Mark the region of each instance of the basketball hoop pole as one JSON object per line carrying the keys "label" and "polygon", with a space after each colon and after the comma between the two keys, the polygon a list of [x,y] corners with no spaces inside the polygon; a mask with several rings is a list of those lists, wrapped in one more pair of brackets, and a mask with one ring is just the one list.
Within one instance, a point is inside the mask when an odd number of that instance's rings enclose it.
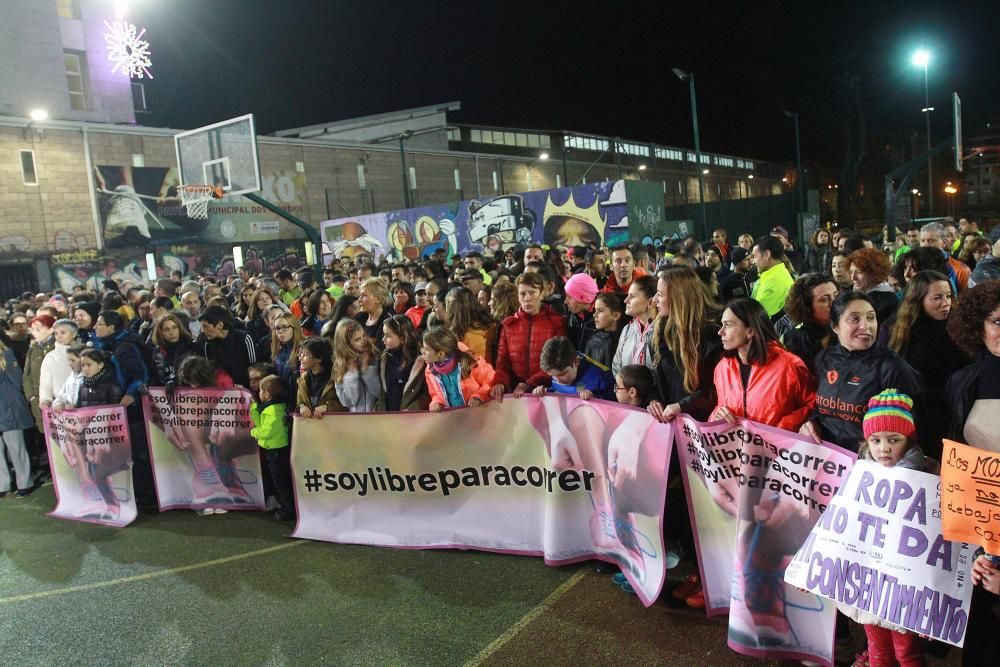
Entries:
{"label": "basketball hoop pole", "polygon": [[319,232],[312,226],[266,200],[253,193],[246,193],[242,196],[263,207],[301,229],[305,233],[308,240],[312,242],[317,250],[317,263],[313,266],[317,283],[321,280],[323,272],[322,257],[322,241]]}

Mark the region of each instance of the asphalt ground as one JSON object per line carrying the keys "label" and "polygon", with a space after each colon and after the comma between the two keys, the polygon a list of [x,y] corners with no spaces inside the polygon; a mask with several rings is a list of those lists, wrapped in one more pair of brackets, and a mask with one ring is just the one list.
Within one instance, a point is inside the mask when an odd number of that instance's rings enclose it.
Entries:
{"label": "asphalt ground", "polygon": [[[399,550],[288,539],[291,527],[261,513],[239,512],[201,518],[189,510],[142,516],[129,528],[117,529],[45,517],[54,504],[53,488],[47,484],[25,499],[0,499],[0,664],[6,665],[412,665],[787,665],[740,656],[726,647],[726,623],[674,603],[667,592],[648,610],[588,564],[553,568],[536,558],[457,550]],[[929,659],[929,665],[959,665],[961,652],[952,649],[946,660]],[[675,582],[686,573],[680,568],[670,573]]]}

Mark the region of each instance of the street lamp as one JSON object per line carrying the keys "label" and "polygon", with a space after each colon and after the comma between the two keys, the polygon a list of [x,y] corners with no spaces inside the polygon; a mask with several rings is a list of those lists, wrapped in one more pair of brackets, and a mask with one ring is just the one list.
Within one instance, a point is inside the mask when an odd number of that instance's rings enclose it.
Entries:
{"label": "street lamp", "polygon": [[672,68],[672,71],[678,79],[688,82],[692,114],[696,160],[696,169],[698,170],[699,188],[699,199],[703,233],[703,238],[708,238],[707,225],[707,220],[704,196],[704,175],[707,171],[701,169],[700,135],[699,131],[696,97],[695,83],[693,73],[686,72],[678,68]]}
{"label": "street lamp", "polygon": [[933,195],[932,164],[930,153],[932,147],[931,142],[931,133],[930,112],[934,110],[929,103],[928,68],[931,56],[930,50],[920,48],[914,52],[910,62],[915,66],[923,68],[925,89],[925,107],[921,110],[926,116],[926,133],[928,157],[927,167],[928,177],[928,214],[932,214],[934,203]]}
{"label": "street lamp", "polygon": [[785,110],[781,112],[787,117],[794,120],[795,136],[796,161],[797,171],[796,188],[798,192],[798,201],[800,214],[805,212],[803,184],[802,183],[803,177],[802,170],[800,146],[799,117],[799,113]]}
{"label": "street lamp", "polygon": [[958,190],[949,180],[944,188],[944,192],[949,196],[949,214],[954,218],[954,197]]}

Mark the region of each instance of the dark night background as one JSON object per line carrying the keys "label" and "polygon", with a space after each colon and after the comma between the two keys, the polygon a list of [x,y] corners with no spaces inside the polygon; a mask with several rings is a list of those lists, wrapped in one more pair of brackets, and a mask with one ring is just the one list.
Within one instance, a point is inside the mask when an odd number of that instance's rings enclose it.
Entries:
{"label": "dark night background", "polygon": [[911,133],[923,133],[923,73],[908,60],[920,44],[933,51],[929,80],[935,139],[951,134],[950,92],[961,94],[966,136],[1000,114],[1000,9],[996,3],[830,2],[665,3],[645,10],[629,3],[343,2],[308,0],[133,0],[130,18],[148,31],[155,79],[146,84],[151,114],[139,120],[145,125],[191,128],[253,111],[260,133],[453,100],[463,102],[454,122],[582,131],[685,147],[693,146],[687,86],[670,73],[675,66],[695,73],[703,150],[780,161],[794,160],[794,132],[782,109],[800,112],[803,159],[836,164],[842,157],[846,81],[856,80],[869,140],[904,143]]}

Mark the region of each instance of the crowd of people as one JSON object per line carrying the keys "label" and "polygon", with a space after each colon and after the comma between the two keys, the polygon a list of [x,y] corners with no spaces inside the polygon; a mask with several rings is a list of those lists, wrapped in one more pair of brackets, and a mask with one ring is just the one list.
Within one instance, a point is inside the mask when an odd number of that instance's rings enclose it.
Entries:
{"label": "crowd of people", "polygon": [[[142,510],[156,507],[140,398],[146,387],[244,387],[255,397],[251,413],[268,480],[269,508],[283,521],[294,517],[290,469],[291,415],[309,419],[337,412],[438,411],[551,392],[610,400],[643,408],[661,422],[685,413],[699,420],[746,418],[843,447],[889,466],[902,461],[940,458],[944,436],[995,452],[1000,446],[1000,241],[990,241],[970,216],[953,225],[947,220],[873,239],[846,229],[820,229],[800,248],[781,226],[758,238],[743,233],[733,245],[721,228],[706,243],[692,237],[643,246],[548,248],[534,244],[487,255],[474,251],[449,258],[443,249],[418,261],[392,261],[383,257],[334,258],[318,276],[312,268],[282,269],[273,275],[171,276],[148,286],[105,280],[100,288],[23,295],[8,301],[0,344],[0,428],[16,487],[7,465],[0,466],[0,495],[26,496],[47,471],[41,411],[120,403],[128,411],[136,497]],[[976,586],[963,664],[1000,664],[997,623],[1000,570],[985,553],[972,569]],[[885,664],[885,637],[874,632],[855,664]],[[691,534],[682,496],[672,494],[668,532]],[[914,427],[864,418],[872,402],[879,410],[888,400]],[[672,592],[694,608],[705,604],[697,576]],[[897,655],[903,664],[915,664],[911,646]],[[847,638],[847,624],[838,623],[838,641]],[[838,658],[849,654],[838,642]]]}

